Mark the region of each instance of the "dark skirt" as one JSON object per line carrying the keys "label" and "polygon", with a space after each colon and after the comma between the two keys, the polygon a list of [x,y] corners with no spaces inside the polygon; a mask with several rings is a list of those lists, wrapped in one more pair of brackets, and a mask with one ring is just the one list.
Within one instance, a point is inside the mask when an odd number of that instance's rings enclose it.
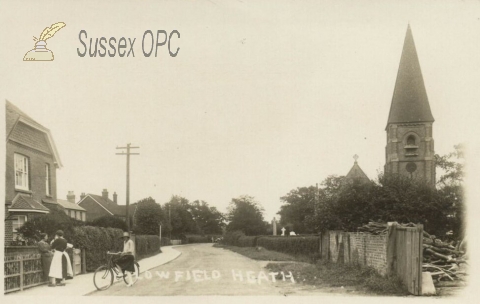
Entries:
{"label": "dark skirt", "polygon": [[44,281],[48,281],[49,277],[49,272],[53,254],[49,253],[47,254],[43,254],[41,255],[42,267],[44,276]]}
{"label": "dark skirt", "polygon": [[128,271],[133,272],[135,271],[134,264],[134,256],[132,255],[125,255],[120,257],[114,261],[122,270],[123,271]]}

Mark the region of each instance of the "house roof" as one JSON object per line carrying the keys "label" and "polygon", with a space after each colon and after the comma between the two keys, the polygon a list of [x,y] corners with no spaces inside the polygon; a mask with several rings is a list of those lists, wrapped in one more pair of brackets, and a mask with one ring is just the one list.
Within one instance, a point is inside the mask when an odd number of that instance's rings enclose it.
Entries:
{"label": "house roof", "polygon": [[[125,217],[126,211],[126,205],[119,205],[115,204],[112,200],[108,199],[105,199],[103,196],[99,195],[91,194],[87,194],[85,198],[81,200],[78,204],[79,204],[83,201],[88,197],[90,197],[105,209],[111,214],[117,216],[121,216]],[[135,211],[136,207],[136,203],[132,204],[129,204],[129,215],[133,215]]]}
{"label": "house roof", "polygon": [[7,100],[6,101],[6,139],[14,141],[48,154],[53,154],[56,165],[58,168],[62,167],[62,164],[52,136],[50,130],[41,125],[17,107]]}
{"label": "house roof", "polygon": [[60,199],[57,199],[57,203],[61,206],[66,209],[73,210],[86,211],[85,209],[78,205],[69,201]]}
{"label": "house roof", "polygon": [[346,176],[347,179],[359,180],[363,180],[367,181],[371,180],[368,177],[359,166],[357,161],[356,160],[354,164]]}
{"label": "house roof", "polygon": [[29,196],[27,195],[21,194],[17,194],[14,199],[13,198],[12,204],[9,209],[11,211],[18,211],[33,212],[48,213],[49,209]]}
{"label": "house roof", "polygon": [[419,61],[416,50],[410,25],[408,25],[396,81],[387,125],[394,123],[434,122],[429,103],[422,75]]}

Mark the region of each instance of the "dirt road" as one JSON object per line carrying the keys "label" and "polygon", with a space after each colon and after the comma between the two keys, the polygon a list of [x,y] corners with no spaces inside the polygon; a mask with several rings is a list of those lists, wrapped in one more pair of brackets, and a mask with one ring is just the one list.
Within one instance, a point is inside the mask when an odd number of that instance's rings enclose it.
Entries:
{"label": "dirt road", "polygon": [[312,295],[319,295],[327,293],[332,296],[331,291],[323,290],[317,290],[299,283],[295,281],[294,274],[287,273],[275,275],[264,268],[265,262],[258,262],[228,250],[212,247],[212,243],[177,247],[175,248],[183,253],[179,258],[169,263],[153,269],[142,274],[135,286],[129,287],[122,283],[115,284],[106,291],[98,291],[91,294],[93,296],[173,296],[178,295],[182,296],[203,295],[301,295],[305,294]]}

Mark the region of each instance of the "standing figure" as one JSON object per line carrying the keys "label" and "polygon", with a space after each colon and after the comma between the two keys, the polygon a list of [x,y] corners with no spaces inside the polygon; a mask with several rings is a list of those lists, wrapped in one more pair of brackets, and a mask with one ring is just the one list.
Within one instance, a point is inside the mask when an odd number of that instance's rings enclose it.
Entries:
{"label": "standing figure", "polygon": [[52,259],[53,255],[50,245],[47,243],[48,235],[45,233],[41,233],[40,236],[41,240],[37,243],[38,249],[41,254],[41,258],[44,277],[44,281],[48,281],[49,277],[49,272]]}
{"label": "standing figure", "polygon": [[47,286],[52,287],[56,287],[56,279],[62,280],[58,286],[65,286],[65,279],[69,276],[73,276],[73,273],[69,258],[65,251],[67,247],[67,241],[63,237],[63,231],[59,229],[56,233],[55,238],[51,245],[51,247],[54,251],[52,262],[50,268],[49,275],[51,278],[51,283]]}

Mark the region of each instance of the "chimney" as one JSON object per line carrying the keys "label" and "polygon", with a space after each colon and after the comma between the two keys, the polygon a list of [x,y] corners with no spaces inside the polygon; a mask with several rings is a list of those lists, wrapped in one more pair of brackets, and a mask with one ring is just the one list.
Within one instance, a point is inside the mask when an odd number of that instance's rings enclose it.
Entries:
{"label": "chimney", "polygon": [[103,189],[102,196],[103,198],[107,200],[108,198],[108,193],[107,189]]}
{"label": "chimney", "polygon": [[75,196],[74,191],[68,191],[67,198],[68,201],[72,203],[75,203]]}
{"label": "chimney", "polygon": [[80,196],[80,200],[84,199],[86,195],[85,194],[83,191]]}
{"label": "chimney", "polygon": [[113,197],[113,201],[115,204],[119,204],[117,202],[117,196],[116,192],[114,192]]}

